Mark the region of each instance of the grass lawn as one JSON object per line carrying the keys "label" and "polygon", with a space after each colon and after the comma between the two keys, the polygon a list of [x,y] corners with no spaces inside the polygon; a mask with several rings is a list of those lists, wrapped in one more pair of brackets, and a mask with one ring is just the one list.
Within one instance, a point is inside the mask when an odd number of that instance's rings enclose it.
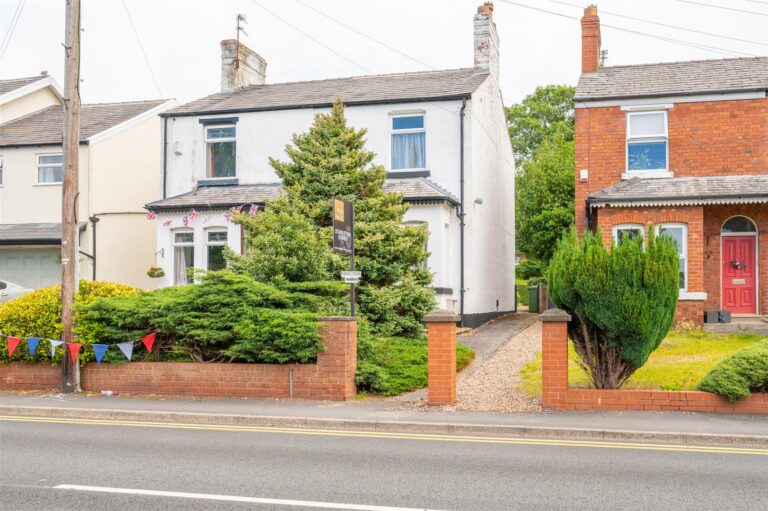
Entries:
{"label": "grass lawn", "polygon": [[[368,390],[378,394],[389,395],[398,395],[427,386],[427,361],[428,355],[426,338],[418,339],[388,337],[386,338],[375,338],[365,342],[364,346],[360,345],[361,353],[359,361],[359,367],[376,373],[374,388]],[[476,353],[468,346],[457,342],[457,370],[460,371],[474,359]],[[358,377],[358,386],[361,383]]]}
{"label": "grass lawn", "polygon": [[[646,364],[631,376],[623,388],[628,389],[693,390],[701,379],[719,362],[731,354],[739,350],[765,338],[765,336],[746,334],[720,334],[708,333],[701,330],[687,331],[676,331],[672,330],[658,349],[652,353]],[[521,388],[530,395],[538,397],[541,393],[541,356],[539,352],[534,361],[528,363],[521,371]],[[587,376],[576,362],[576,354],[571,343],[569,343],[569,383],[571,387],[590,387]]]}

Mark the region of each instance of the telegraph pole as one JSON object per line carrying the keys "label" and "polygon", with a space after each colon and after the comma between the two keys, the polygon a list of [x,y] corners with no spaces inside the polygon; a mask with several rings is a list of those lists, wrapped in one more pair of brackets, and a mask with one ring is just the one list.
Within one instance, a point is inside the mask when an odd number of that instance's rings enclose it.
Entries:
{"label": "telegraph pole", "polygon": [[61,339],[63,342],[64,354],[61,367],[61,392],[66,393],[79,391],[79,367],[77,362],[72,362],[69,350],[69,343],[73,342],[73,310],[74,300],[78,285],[77,278],[77,267],[79,263],[79,246],[77,222],[77,210],[79,177],[80,95],[80,0],[66,0],[65,35],[65,44],[64,118],[62,147],[63,155],[62,209],[62,242],[61,251],[62,271],[61,275],[62,319],[63,327]]}

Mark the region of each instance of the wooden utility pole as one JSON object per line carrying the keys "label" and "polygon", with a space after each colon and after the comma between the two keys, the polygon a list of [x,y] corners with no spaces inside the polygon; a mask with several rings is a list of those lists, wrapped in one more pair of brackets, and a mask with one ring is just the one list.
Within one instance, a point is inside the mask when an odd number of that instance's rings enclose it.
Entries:
{"label": "wooden utility pole", "polygon": [[64,120],[63,129],[62,236],[61,254],[62,266],[62,337],[64,352],[61,368],[61,392],[66,393],[79,391],[79,365],[71,360],[69,349],[69,343],[73,342],[73,306],[78,284],[79,249],[77,211],[79,178],[80,64],[80,0],[66,0],[65,45]]}

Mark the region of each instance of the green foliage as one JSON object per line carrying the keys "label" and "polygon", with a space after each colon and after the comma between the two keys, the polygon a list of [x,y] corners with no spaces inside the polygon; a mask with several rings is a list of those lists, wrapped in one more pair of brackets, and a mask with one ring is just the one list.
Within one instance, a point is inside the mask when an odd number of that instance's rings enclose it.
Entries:
{"label": "green foliage", "polygon": [[768,392],[768,338],[735,353],[713,368],[702,380],[698,386],[698,390],[712,392],[722,396],[731,401],[735,401],[749,396],[753,392]]}
{"label": "green foliage", "polygon": [[573,228],[561,241],[548,269],[549,294],[554,303],[573,315],[567,330],[577,352],[596,388],[618,388],[638,369],[644,365],[650,355],[659,345],[671,327],[677,303],[679,258],[674,241],[666,235],[657,239],[649,227],[647,247],[643,248],[643,241],[640,237],[614,246],[608,251],[600,238],[587,232],[581,241]]}
{"label": "green foliage", "polygon": [[407,207],[401,194],[382,192],[387,171],[381,166],[372,164],[375,154],[365,150],[365,131],[348,126],[341,101],[336,103],[328,114],[317,114],[308,132],[294,135],[293,144],[286,147],[287,162],[271,158],[270,162],[285,186],[284,195],[268,205],[265,211],[256,215],[236,215],[236,221],[245,227],[247,252],[244,256],[228,253],[227,258],[234,271],[252,276],[258,281],[271,283],[283,288],[288,283],[338,280],[340,271],[348,269],[348,260],[332,252],[332,197],[342,197],[355,203],[355,231],[356,269],[363,273],[357,297],[360,314],[370,320],[372,332],[384,335],[418,335],[422,316],[434,308],[434,294],[429,288],[432,276],[422,265],[429,255],[424,249],[428,236],[426,226],[401,226]]}
{"label": "green foliage", "polygon": [[[427,385],[427,340],[423,338],[416,339],[392,337],[386,338],[361,337],[359,341],[359,359],[356,379],[359,390],[372,392],[385,395],[396,395],[421,388]],[[460,371],[474,359],[474,351],[466,345],[457,343],[457,370]]]}
{"label": "green foliage", "polygon": [[136,340],[150,332],[157,332],[155,347],[151,356],[139,349],[137,355],[155,360],[164,359],[176,360],[281,363],[313,361],[321,346],[317,318],[318,296],[299,292],[289,292],[268,284],[258,282],[248,276],[225,270],[205,274],[199,284],[165,288],[128,297],[98,300],[78,307],[80,322],[78,329],[80,336],[89,341],[110,344]]}
{"label": "green foliage", "polygon": [[526,282],[522,283],[518,282],[515,287],[516,291],[516,299],[518,304],[528,307],[529,303],[528,290],[529,284]]}
{"label": "green foliage", "polygon": [[[63,328],[61,321],[61,289],[59,285],[39,289],[0,306],[0,332],[6,335],[21,337],[38,337],[44,339],[59,339]],[[139,289],[118,283],[81,280],[75,299],[76,305],[89,303],[100,297],[129,296],[139,294]],[[45,361],[50,359],[50,345],[47,340],[42,340],[38,346],[35,356],[31,358],[23,342],[14,353],[12,360]],[[8,360],[5,341],[3,338],[0,353],[0,360]],[[76,312],[74,320],[76,326],[80,324],[81,317]],[[55,361],[60,360],[63,351],[58,349]],[[77,341],[84,340],[77,334]]]}
{"label": "green foliage", "polygon": [[546,274],[546,265],[540,261],[529,258],[524,258],[516,268],[516,276],[528,280],[541,277],[541,276]]}
{"label": "green foliage", "polygon": [[554,136],[565,141],[573,141],[574,135],[574,117],[575,105],[574,101],[575,87],[560,85],[538,86],[534,93],[526,97],[521,103],[507,107],[506,111],[510,136],[517,163],[523,163],[529,161],[538,147],[547,139]]}

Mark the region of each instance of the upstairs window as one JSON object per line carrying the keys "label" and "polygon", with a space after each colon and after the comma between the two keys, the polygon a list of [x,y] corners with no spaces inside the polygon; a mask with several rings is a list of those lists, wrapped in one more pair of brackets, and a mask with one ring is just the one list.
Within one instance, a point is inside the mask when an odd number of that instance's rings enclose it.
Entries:
{"label": "upstairs window", "polygon": [[401,115],[392,117],[392,147],[391,166],[392,170],[426,169],[425,154],[425,117],[422,113],[416,115]]}
{"label": "upstairs window", "polygon": [[226,261],[224,257],[224,249],[227,244],[227,230],[212,230],[207,232],[207,270],[212,271],[221,270],[226,268]]}
{"label": "upstairs window", "polygon": [[51,154],[47,155],[38,155],[38,184],[57,184],[62,183],[63,177],[63,158],[62,154]]}
{"label": "upstairs window", "polygon": [[236,126],[219,126],[217,127],[205,127],[205,134],[207,161],[207,167],[206,176],[209,178],[224,178],[236,176]]}
{"label": "upstairs window", "polygon": [[667,112],[633,112],[627,114],[627,171],[666,171],[668,167],[668,149]]}

